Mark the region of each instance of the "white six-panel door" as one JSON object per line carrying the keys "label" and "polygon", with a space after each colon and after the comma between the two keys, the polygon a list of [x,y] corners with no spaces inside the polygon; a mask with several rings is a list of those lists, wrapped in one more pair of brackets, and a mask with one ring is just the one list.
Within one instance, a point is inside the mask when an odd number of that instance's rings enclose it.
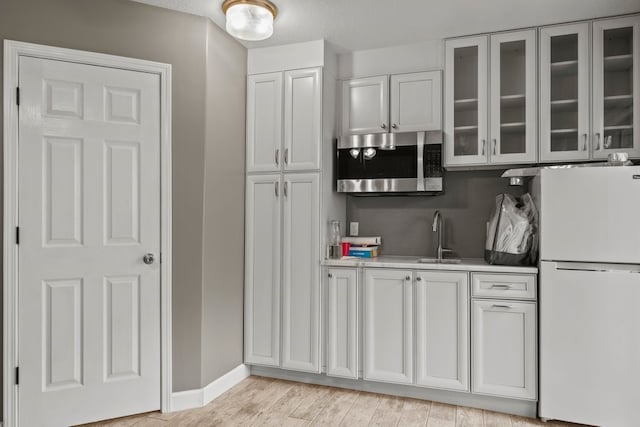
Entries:
{"label": "white six-panel door", "polygon": [[395,383],[413,383],[413,286],[412,282],[413,274],[411,270],[367,269],[365,273],[364,286],[364,379]]}
{"label": "white six-panel door", "polygon": [[279,366],[280,360],[280,296],[281,198],[282,194],[280,174],[248,176],[246,186],[245,251],[245,317],[244,358],[246,363],[270,366]]}
{"label": "white six-panel door", "polygon": [[283,181],[283,236],[282,319],[282,368],[314,372],[320,372],[320,300],[319,241],[320,237],[319,210],[320,195],[319,173],[285,174]]}
{"label": "white six-panel door", "polygon": [[[20,339],[18,348],[20,369],[19,418],[23,426],[68,425],[160,409],[160,272],[159,267],[160,223],[160,87],[158,75],[21,56],[19,65],[21,98],[19,117],[19,301],[18,308]],[[154,254],[155,262],[148,265],[142,261],[146,253]]]}

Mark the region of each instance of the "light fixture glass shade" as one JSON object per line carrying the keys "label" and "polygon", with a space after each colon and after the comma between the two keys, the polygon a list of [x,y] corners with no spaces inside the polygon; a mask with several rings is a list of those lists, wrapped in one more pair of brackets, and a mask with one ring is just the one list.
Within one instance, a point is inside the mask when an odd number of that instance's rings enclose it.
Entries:
{"label": "light fixture glass shade", "polygon": [[266,8],[259,5],[242,3],[233,5],[226,10],[226,29],[228,33],[237,38],[250,41],[257,41],[269,38],[273,33],[273,25],[274,17],[271,11]]}

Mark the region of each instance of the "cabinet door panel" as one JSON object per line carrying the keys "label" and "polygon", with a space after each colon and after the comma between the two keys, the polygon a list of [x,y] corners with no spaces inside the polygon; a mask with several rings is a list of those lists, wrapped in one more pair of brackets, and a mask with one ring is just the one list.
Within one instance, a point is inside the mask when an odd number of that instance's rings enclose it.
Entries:
{"label": "cabinet door panel", "polygon": [[367,269],[365,273],[364,306],[364,379],[396,383],[413,383],[413,304],[412,271],[376,269]]}
{"label": "cabinet door panel", "polygon": [[438,130],[442,129],[441,114],[441,107],[442,91],[440,70],[427,72],[392,75],[390,91],[391,95],[391,132],[409,132],[433,130]]}
{"label": "cabinet door panel", "polygon": [[320,372],[319,356],[320,352],[320,291],[319,246],[320,231],[319,220],[319,174],[285,174],[282,192],[283,202],[283,222],[284,226],[283,239],[283,273],[282,346],[283,350],[282,367],[290,369],[312,372]]}
{"label": "cabinet door panel", "polygon": [[606,159],[609,153],[617,151],[627,152],[631,158],[640,158],[640,85],[640,15],[620,18],[597,21],[593,22],[593,91],[592,95],[593,105],[593,121],[592,125],[594,142],[593,158]]}
{"label": "cabinet door panel", "polygon": [[330,268],[327,274],[327,308],[328,312],[327,327],[327,375],[358,379],[358,346],[357,283],[357,269]]}
{"label": "cabinet door panel", "polygon": [[487,126],[488,112],[487,85],[488,81],[487,36],[478,36],[445,41],[445,60],[446,64],[445,93],[445,166],[474,165],[482,165],[488,162],[488,138]]}
{"label": "cabinet door panel", "polygon": [[491,164],[534,163],[537,158],[537,82],[536,65],[537,51],[535,30],[513,32],[490,35],[491,44],[490,73],[491,78],[490,111],[490,134],[489,155]]}
{"label": "cabinet door panel", "polygon": [[469,335],[469,285],[467,273],[455,273],[417,272],[416,282],[416,383],[423,386],[468,391],[469,387],[468,365],[469,359],[468,339]]}
{"label": "cabinet door panel", "polygon": [[256,364],[271,366],[278,366],[280,362],[280,224],[281,219],[279,190],[280,184],[280,174],[273,175],[251,176],[247,177],[246,199],[246,209],[245,280],[245,363]]}
{"label": "cabinet door panel", "polygon": [[383,76],[378,76],[344,81],[342,91],[342,135],[377,133],[388,132],[389,100],[389,89],[388,76]]}
{"label": "cabinet door panel", "polygon": [[282,73],[268,73],[270,74],[250,75],[247,79],[247,136],[246,163],[248,172],[274,172],[280,169],[282,137]]}
{"label": "cabinet door panel", "polygon": [[322,132],[321,122],[322,114],[322,72],[320,68],[288,71],[284,74],[285,84],[284,99],[284,167],[285,171],[302,170],[316,170],[320,168],[320,151]]}
{"label": "cabinet door panel", "polygon": [[495,300],[474,300],[472,304],[472,361],[473,383],[472,391],[476,393],[532,400],[536,399],[536,304]]}
{"label": "cabinet door panel", "polygon": [[540,144],[540,158],[542,162],[584,160],[590,159],[589,97],[590,87],[589,22],[569,25],[548,27],[540,29]]}

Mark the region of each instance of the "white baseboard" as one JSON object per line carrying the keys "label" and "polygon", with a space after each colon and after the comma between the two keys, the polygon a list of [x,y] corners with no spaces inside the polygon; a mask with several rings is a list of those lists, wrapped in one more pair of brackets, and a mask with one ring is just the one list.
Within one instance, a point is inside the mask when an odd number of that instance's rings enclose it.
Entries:
{"label": "white baseboard", "polygon": [[246,378],[251,374],[248,366],[242,364],[215,380],[203,388],[172,393],[171,400],[171,411],[178,411],[202,407],[206,405],[219,396]]}

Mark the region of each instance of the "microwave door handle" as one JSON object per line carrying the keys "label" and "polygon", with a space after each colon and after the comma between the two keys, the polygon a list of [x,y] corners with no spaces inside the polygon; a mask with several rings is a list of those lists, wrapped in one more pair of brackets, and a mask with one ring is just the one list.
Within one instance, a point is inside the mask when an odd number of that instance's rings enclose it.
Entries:
{"label": "microwave door handle", "polygon": [[416,191],[425,191],[425,186],[424,163],[424,151],[425,131],[417,132],[417,186]]}

